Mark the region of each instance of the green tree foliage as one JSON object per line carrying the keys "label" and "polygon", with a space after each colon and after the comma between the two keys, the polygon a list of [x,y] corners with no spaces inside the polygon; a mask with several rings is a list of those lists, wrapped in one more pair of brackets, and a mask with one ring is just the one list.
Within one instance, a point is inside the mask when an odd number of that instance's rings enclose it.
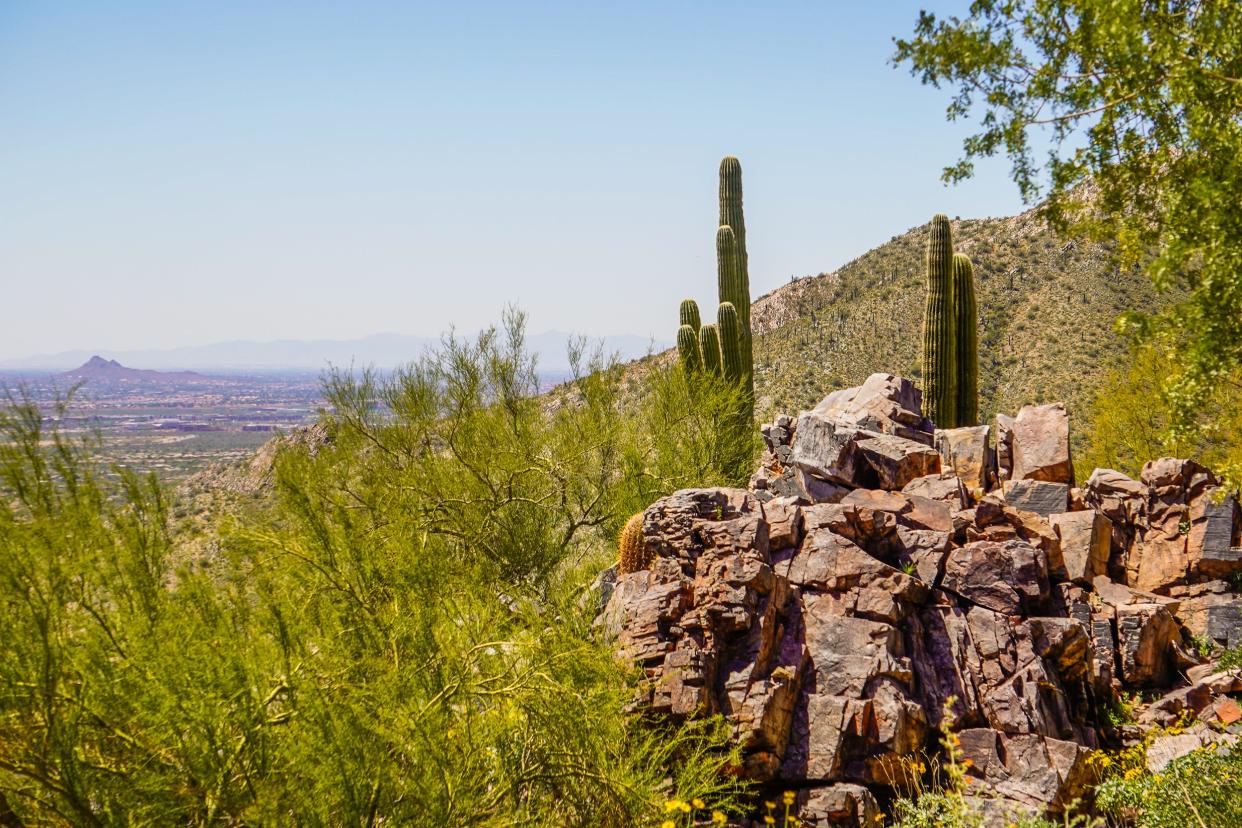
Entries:
{"label": "green tree foliage", "polygon": [[328,445],[284,451],[276,460],[275,499],[261,515],[221,526],[219,549],[206,566],[191,567],[177,558],[161,491],[154,481],[98,471],[89,449],[48,425],[35,405],[19,400],[0,414],[0,808],[28,825],[633,825],[650,821],[666,797],[700,795],[726,804],[738,793],[721,725],[709,722],[678,728],[623,713],[635,679],[591,635],[592,602],[580,600],[585,582],[614,556],[613,535],[640,498],[658,496],[722,462],[713,447],[696,450],[698,415],[672,414],[686,399],[685,385],[655,386],[638,418],[624,412],[617,368],[601,358],[581,359],[582,375],[550,399],[540,397],[518,316],[469,342],[449,338],[437,352],[389,378],[335,374],[329,380]]}
{"label": "green tree foliage", "polygon": [[[966,16],[941,18],[921,11],[912,38],[896,40],[895,62],[906,64],[925,83],[954,89],[948,118],[974,117],[980,128],[965,141],[962,160],[945,170],[945,180],[956,181],[972,176],[974,160],[1003,153],[1012,161],[1012,175],[1028,203],[1048,189],[1047,214],[1059,228],[1116,244],[1122,267],[1144,265],[1159,288],[1184,287],[1187,298],[1153,319],[1131,312],[1123,321],[1153,336],[1178,367],[1163,387],[1177,431],[1191,428],[1196,414],[1242,360],[1242,212],[1237,205],[1242,179],[1242,4],[1231,2],[1108,0],[975,0]],[[1036,160],[1046,143],[1047,163]]]}
{"label": "green tree foliage", "polygon": [[1242,388],[1236,375],[1224,377],[1223,389],[1196,414],[1196,428],[1188,430],[1172,430],[1173,408],[1162,389],[1172,369],[1161,350],[1151,345],[1133,347],[1129,361],[1105,375],[1094,401],[1082,463],[1076,463],[1082,475],[1089,475],[1094,468],[1112,468],[1136,478],[1147,461],[1167,456],[1192,458],[1223,474],[1235,483],[1242,478],[1242,442],[1237,438],[1242,432]]}

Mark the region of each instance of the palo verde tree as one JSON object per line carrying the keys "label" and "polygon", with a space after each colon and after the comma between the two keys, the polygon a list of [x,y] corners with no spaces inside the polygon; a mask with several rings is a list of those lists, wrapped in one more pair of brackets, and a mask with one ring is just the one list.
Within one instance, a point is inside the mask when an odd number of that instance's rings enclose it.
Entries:
{"label": "palo verde tree", "polygon": [[911,37],[896,40],[895,64],[908,66],[924,83],[953,90],[947,113],[950,121],[970,116],[979,128],[965,140],[962,158],[943,172],[949,183],[971,177],[976,159],[1004,154],[1012,161],[1012,177],[1029,203],[1047,195],[1044,212],[1057,229],[1116,244],[1119,266],[1145,266],[1159,288],[1183,288],[1186,297],[1154,319],[1133,311],[1122,317],[1121,327],[1151,339],[1176,366],[1162,390],[1173,413],[1173,430],[1192,431],[1199,411],[1224,384],[1222,379],[1242,363],[1242,163],[1242,3],[1189,0],[975,0],[964,17],[940,17],[922,10]]}

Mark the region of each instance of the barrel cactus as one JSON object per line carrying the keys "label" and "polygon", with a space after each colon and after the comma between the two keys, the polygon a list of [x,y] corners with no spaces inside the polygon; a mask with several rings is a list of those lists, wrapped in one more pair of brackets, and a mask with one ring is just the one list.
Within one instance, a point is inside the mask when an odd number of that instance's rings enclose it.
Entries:
{"label": "barrel cactus", "polygon": [[619,574],[625,574],[646,569],[650,563],[650,558],[647,553],[643,535],[643,512],[631,516],[624,525],[618,536],[618,559],[617,568]]}
{"label": "barrel cactus", "polygon": [[957,425],[957,378],[952,234],[948,216],[938,213],[931,222],[927,252],[927,285],[923,335],[922,372],[924,391],[925,413],[941,428],[951,428]]}
{"label": "barrel cactus", "polygon": [[978,421],[978,366],[977,343],[977,314],[973,266],[969,257],[960,253],[953,256],[954,308],[954,323],[956,342],[956,367],[957,371],[956,422],[957,426],[975,426]]}

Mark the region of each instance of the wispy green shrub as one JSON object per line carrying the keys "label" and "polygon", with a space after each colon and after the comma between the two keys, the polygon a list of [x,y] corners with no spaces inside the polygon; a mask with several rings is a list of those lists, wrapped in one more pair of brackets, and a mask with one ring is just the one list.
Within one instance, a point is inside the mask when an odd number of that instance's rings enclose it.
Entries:
{"label": "wispy green shrub", "polygon": [[611,531],[630,510],[639,477],[655,492],[686,470],[648,469],[633,458],[658,459],[664,450],[632,443],[641,427],[623,412],[616,371],[604,359],[581,360],[584,375],[549,399],[538,397],[533,362],[525,355],[522,319],[515,315],[474,341],[447,340],[439,350],[393,376],[335,374],[327,380],[329,444],[284,452],[276,461],[276,499],[264,510],[220,527],[220,550],[205,568],[178,566],[161,491],[153,480],[97,475],[90,449],[47,426],[35,406],[20,402],[0,415],[0,801],[26,824],[137,825],[634,825],[653,819],[669,796],[707,795],[726,805],[739,795],[723,728],[711,721],[678,728],[625,713],[635,679],[592,634],[583,585],[611,557]]}

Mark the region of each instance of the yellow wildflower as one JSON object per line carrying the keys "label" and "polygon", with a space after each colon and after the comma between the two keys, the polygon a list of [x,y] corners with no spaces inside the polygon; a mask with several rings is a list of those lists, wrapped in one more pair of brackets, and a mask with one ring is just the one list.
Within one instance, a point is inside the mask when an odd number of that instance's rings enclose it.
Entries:
{"label": "yellow wildflower", "polygon": [[692,800],[692,804],[695,809],[702,809],[706,808],[705,803],[702,799],[696,798]]}
{"label": "yellow wildflower", "polygon": [[794,791],[785,791],[782,798],[785,805],[793,805],[796,799],[796,795]]}
{"label": "yellow wildflower", "polygon": [[674,799],[665,802],[665,808],[666,812],[670,812],[679,809],[682,804],[680,800]]}
{"label": "yellow wildflower", "polygon": [[692,807],[689,803],[681,802],[678,805],[679,810],[683,813],[689,813],[692,811]]}
{"label": "yellow wildflower", "polygon": [[775,801],[765,801],[764,803],[766,810],[771,810],[775,809],[776,805]]}
{"label": "yellow wildflower", "polygon": [[770,815],[766,815],[764,818],[764,823],[768,825],[775,825],[775,819]]}
{"label": "yellow wildflower", "polygon": [[727,819],[726,815],[721,811],[717,810],[712,812],[712,822],[715,824],[722,824],[726,823]]}

